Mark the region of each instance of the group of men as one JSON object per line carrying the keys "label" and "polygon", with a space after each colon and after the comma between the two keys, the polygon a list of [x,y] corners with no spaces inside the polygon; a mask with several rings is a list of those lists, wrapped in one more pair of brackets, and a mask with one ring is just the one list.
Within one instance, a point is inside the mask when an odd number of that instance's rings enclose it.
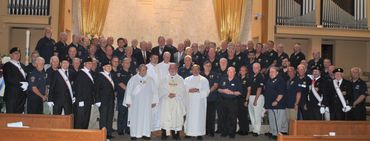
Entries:
{"label": "group of men", "polygon": [[[285,53],[283,44],[275,45],[274,41],[269,41],[265,44],[249,42],[247,44],[222,42],[218,50],[215,42],[206,41],[200,45],[187,39],[175,47],[171,38],[166,39],[162,36],[158,37],[158,46],[152,48],[151,42],[132,40],[130,47],[126,39],[122,38],[117,39],[117,48],[113,47],[113,37],[90,38],[74,35],[71,45],[67,45],[67,33],[60,33],[60,39],[57,43],[51,38],[52,32],[50,28],[45,28],[45,36],[40,40],[31,56],[31,62],[27,67],[20,63],[21,53],[19,48],[15,47],[9,51],[11,60],[3,65],[3,74],[6,87],[4,97],[7,113],[16,113],[43,114],[43,104],[47,103],[53,114],[74,114],[75,120],[75,128],[88,129],[92,106],[99,107],[99,126],[107,128],[107,137],[112,138],[113,111],[118,110],[117,131],[119,135],[130,134],[132,141],[138,138],[149,139],[152,131],[161,130],[161,139],[166,140],[170,134],[174,139],[180,139],[180,131],[184,129],[185,138],[195,137],[200,141],[204,135],[214,136],[217,132],[223,137],[235,138],[235,134],[244,135],[251,133],[255,136],[260,136],[262,118],[266,110],[269,121],[269,136],[275,138],[278,133],[287,133],[288,127],[288,119],[311,120],[366,120],[365,99],[367,95],[367,84],[360,78],[361,68],[355,67],[350,70],[351,78],[347,80],[343,78],[343,70],[332,65],[330,59],[322,59],[317,51],[313,53],[313,59],[307,61],[299,43],[294,45],[294,52],[290,57]],[[251,123],[252,131],[248,130]]]}

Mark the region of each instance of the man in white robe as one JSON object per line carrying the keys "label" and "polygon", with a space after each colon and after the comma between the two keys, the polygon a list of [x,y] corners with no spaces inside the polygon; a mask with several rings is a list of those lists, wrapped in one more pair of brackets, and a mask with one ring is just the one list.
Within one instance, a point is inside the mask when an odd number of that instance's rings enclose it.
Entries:
{"label": "man in white robe", "polygon": [[159,70],[159,76],[160,80],[162,79],[169,74],[169,70],[171,55],[172,54],[168,52],[164,52],[163,57],[163,61],[157,65],[157,66]]}
{"label": "man in white robe", "polygon": [[204,77],[199,74],[200,73],[200,69],[199,65],[193,65],[192,70],[192,75],[186,78],[184,82],[185,84],[186,91],[187,93],[185,97],[186,113],[186,119],[184,127],[186,136],[186,138],[195,137],[197,137],[198,140],[202,140],[202,136],[205,135],[206,125],[206,119],[207,99],[207,95],[208,97],[210,91],[209,84],[208,80]]}
{"label": "man in white robe", "polygon": [[130,79],[127,85],[127,89],[125,95],[123,105],[128,107],[128,121],[130,128],[130,132],[131,140],[136,140],[137,138],[150,139],[152,119],[151,120],[152,108],[158,104],[158,90],[155,84],[153,79],[147,75],[147,67],[143,64],[138,67],[138,73]]}
{"label": "man in white robe", "polygon": [[[150,63],[149,63],[146,65],[148,69],[147,72],[148,76],[151,77],[154,81],[155,86],[158,92],[158,90],[159,90],[161,74],[159,67],[158,60],[159,59],[158,55],[154,54],[152,54],[150,58]],[[159,105],[155,106],[157,107],[152,108],[152,116],[151,120],[152,120],[151,130],[154,131],[160,130],[160,120]],[[167,73],[168,71],[168,66],[167,68]]]}
{"label": "man in white robe", "polygon": [[[184,122],[185,110],[183,99],[186,93],[184,82],[183,78],[177,74],[178,68],[177,70],[177,66],[174,62],[169,65],[169,74],[165,75],[160,88],[159,94],[160,98],[160,102],[161,108],[160,106],[161,116],[160,114],[161,120],[160,124],[162,131],[162,135],[161,139],[163,140],[167,139],[167,135],[168,137],[170,130],[171,132],[172,138],[176,140],[180,139],[179,131],[181,131]],[[165,55],[167,54],[164,54],[164,58],[166,58]]]}

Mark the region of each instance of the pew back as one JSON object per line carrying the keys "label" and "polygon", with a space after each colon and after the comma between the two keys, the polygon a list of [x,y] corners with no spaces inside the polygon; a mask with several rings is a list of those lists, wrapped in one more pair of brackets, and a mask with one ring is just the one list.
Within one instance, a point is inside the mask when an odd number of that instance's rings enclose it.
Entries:
{"label": "pew back", "polygon": [[104,128],[101,130],[91,130],[69,129],[57,129],[37,128],[0,128],[0,139],[6,141],[106,141],[106,129]]}
{"label": "pew back", "polygon": [[24,114],[0,114],[0,128],[2,128],[7,127],[7,123],[16,122],[23,122],[23,126],[28,126],[32,128],[56,128],[69,129],[73,129],[73,116],[71,115],[54,115]]}
{"label": "pew back", "polygon": [[294,120],[290,121],[289,135],[303,135],[307,136],[318,135],[329,135],[329,132],[334,132],[338,136],[345,136],[370,135],[370,122],[368,121],[319,121],[297,120]]}
{"label": "pew back", "polygon": [[355,136],[311,136],[293,135],[288,135],[290,136],[283,135],[278,135],[277,140],[278,141],[368,141],[370,140],[370,136],[369,135]]}

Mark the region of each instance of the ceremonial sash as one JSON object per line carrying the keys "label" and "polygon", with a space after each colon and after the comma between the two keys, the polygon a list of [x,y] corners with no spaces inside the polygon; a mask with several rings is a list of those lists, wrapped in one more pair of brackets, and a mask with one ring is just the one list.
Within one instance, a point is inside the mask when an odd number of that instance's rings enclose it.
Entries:
{"label": "ceremonial sash", "polygon": [[88,72],[90,71],[84,68],[82,69],[81,69],[84,73],[88,75],[88,76],[92,82],[93,84],[94,82],[93,77],[92,77],[90,72]]}
{"label": "ceremonial sash", "polygon": [[[316,90],[313,83],[312,85],[311,83],[311,90],[315,98],[319,101],[318,106],[321,106],[321,103],[323,99],[324,98],[320,96]],[[313,76],[312,75],[308,75],[308,77],[312,80],[316,79],[315,80],[315,81],[319,79],[321,77],[315,78],[317,79],[313,78]]]}
{"label": "ceremonial sash", "polygon": [[1,77],[0,80],[0,96],[4,96],[5,85],[3,77]]}
{"label": "ceremonial sash", "polygon": [[114,83],[110,76],[109,76],[105,73],[103,72],[99,72],[108,79],[114,89]]}
{"label": "ceremonial sash", "polygon": [[62,69],[58,69],[59,74],[61,75],[65,82],[69,90],[70,95],[72,102],[74,102],[73,97],[73,93],[70,81],[69,80],[65,73]]}
{"label": "ceremonial sash", "polygon": [[10,61],[8,61],[17,67],[23,76],[25,78],[26,78],[26,74],[20,65],[12,60]]}
{"label": "ceremonial sash", "polygon": [[347,112],[351,110],[351,107],[347,105],[342,92],[340,89],[340,88],[336,82],[337,81],[333,81],[334,87],[338,96],[343,107],[342,111],[345,112]]}

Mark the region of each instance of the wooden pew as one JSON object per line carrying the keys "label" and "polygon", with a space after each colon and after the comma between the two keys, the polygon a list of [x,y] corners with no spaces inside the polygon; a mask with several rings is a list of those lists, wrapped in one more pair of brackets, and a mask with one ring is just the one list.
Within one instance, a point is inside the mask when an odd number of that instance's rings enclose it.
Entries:
{"label": "wooden pew", "polygon": [[106,141],[106,129],[104,128],[101,130],[91,130],[69,129],[57,129],[37,128],[0,128],[0,140],[9,141]]}
{"label": "wooden pew", "polygon": [[277,138],[277,141],[368,141],[370,140],[370,136],[369,135],[355,136],[308,136],[296,135],[292,135],[286,136],[288,135],[283,135],[279,134]]}
{"label": "wooden pew", "polygon": [[329,132],[335,132],[336,136],[353,136],[370,135],[370,121],[320,121],[298,120],[292,120],[291,122],[290,120],[289,131],[289,135],[309,136],[316,135],[329,135]]}
{"label": "wooden pew", "polygon": [[73,124],[74,120],[72,115],[54,115],[24,114],[0,114],[0,128],[7,127],[7,123],[18,122],[23,122],[23,126],[28,126],[32,128],[56,128],[69,129],[73,129],[74,125]]}

